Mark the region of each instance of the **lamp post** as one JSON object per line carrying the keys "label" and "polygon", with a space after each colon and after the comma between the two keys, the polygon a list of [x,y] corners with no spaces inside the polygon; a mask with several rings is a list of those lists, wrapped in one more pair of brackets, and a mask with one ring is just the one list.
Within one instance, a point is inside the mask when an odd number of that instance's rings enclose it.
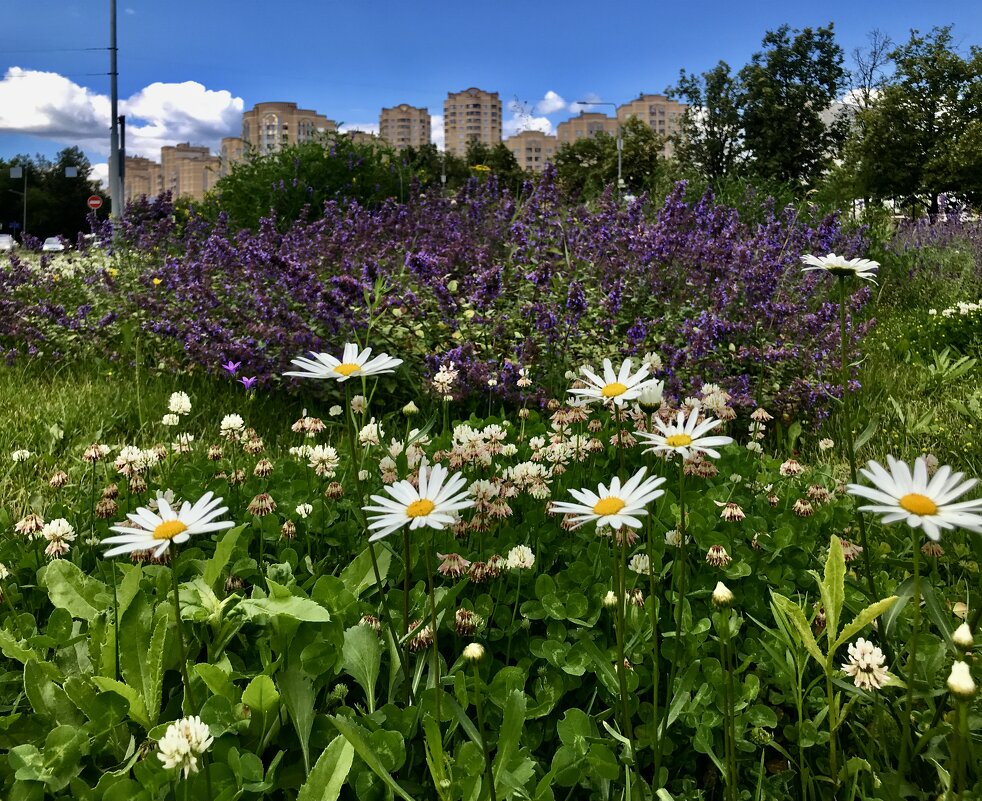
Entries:
{"label": "lamp post", "polygon": [[117,4],[116,0],[110,0],[110,75],[111,83],[110,87],[111,101],[110,161],[109,187],[111,198],[111,213],[114,218],[122,217],[123,210],[123,184],[122,180],[123,168],[121,161],[119,129],[120,120],[118,114],[118,92],[117,45],[116,36]]}
{"label": "lamp post", "polygon": [[600,101],[586,101],[575,101],[578,105],[583,106],[590,105],[594,106],[599,105],[610,106],[614,108],[615,119],[617,120],[617,135],[616,139],[617,159],[617,189],[618,199],[620,199],[622,190],[624,183],[622,177],[622,156],[623,146],[622,131],[619,117],[617,117],[617,104],[612,102]]}
{"label": "lamp post", "polygon": [[21,166],[15,166],[10,168],[10,179],[23,178],[23,192],[20,193],[15,190],[9,190],[18,194],[22,194],[23,198],[23,218],[21,232],[21,237],[22,241],[26,232],[27,210],[27,174],[28,170],[26,165]]}

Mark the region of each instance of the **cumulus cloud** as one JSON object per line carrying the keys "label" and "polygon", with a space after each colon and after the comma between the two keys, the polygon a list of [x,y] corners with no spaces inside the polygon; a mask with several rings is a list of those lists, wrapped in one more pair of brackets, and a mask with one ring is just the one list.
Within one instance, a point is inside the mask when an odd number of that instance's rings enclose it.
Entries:
{"label": "cumulus cloud", "polygon": [[92,164],[91,178],[96,181],[98,181],[100,185],[108,189],[109,168],[107,162],[98,163]]}
{"label": "cumulus cloud", "polygon": [[379,135],[379,125],[376,123],[345,123],[339,126],[339,131],[342,132],[361,131],[376,135]]}
{"label": "cumulus cloud", "polygon": [[549,115],[564,110],[567,106],[566,101],[556,92],[549,90],[544,96],[536,105],[536,112],[541,115]]}
{"label": "cumulus cloud", "polygon": [[512,115],[510,119],[503,120],[502,131],[505,138],[527,130],[536,130],[548,134],[553,134],[553,126],[550,120],[544,116],[534,116],[528,104],[514,99],[507,104],[507,111]]}
{"label": "cumulus cloud", "polygon": [[591,104],[601,101],[600,96],[592,92],[584,93],[582,100],[585,102],[574,102],[569,104],[567,109],[574,114],[578,114],[584,111],[588,112],[595,111],[601,112],[605,111],[604,107],[597,107]]}
{"label": "cumulus cloud", "polygon": [[445,149],[445,136],[444,115],[431,115],[431,140],[441,152]]}
{"label": "cumulus cloud", "polygon": [[[58,142],[77,145],[85,150],[104,155],[108,153],[110,118],[110,98],[92,91],[56,73],[25,70],[12,66],[0,81],[0,131],[30,134]],[[127,154],[158,159],[161,146],[188,141],[217,151],[221,137],[239,134],[244,103],[226,90],[211,90],[196,82],[154,83],[119,103],[120,113],[127,116],[126,140]]]}

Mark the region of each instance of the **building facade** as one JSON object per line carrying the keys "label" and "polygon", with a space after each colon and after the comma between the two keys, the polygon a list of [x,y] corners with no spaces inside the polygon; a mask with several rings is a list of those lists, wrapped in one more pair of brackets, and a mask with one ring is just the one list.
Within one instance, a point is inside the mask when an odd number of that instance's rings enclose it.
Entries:
{"label": "building facade", "polygon": [[666,138],[666,143],[664,151],[669,156],[671,152],[671,143],[667,139],[680,131],[681,119],[687,107],[686,105],[670,99],[663,95],[653,94],[641,94],[638,98],[622,105],[617,108],[617,117],[622,124],[630,118],[635,117],[644,122],[657,134]]}
{"label": "building facade", "polygon": [[444,105],[445,147],[446,151],[460,157],[466,156],[468,144],[475,141],[492,147],[502,142],[502,104],[497,92],[492,93],[473,87],[457,93],[449,93]]}
{"label": "building facade", "polygon": [[537,172],[541,172],[547,162],[552,160],[559,145],[557,136],[549,135],[537,130],[527,130],[503,140],[505,144],[515,157],[519,165],[523,169]]}
{"label": "building facade", "polygon": [[226,137],[221,140],[220,151],[220,167],[219,171],[222,176],[226,175],[230,172],[233,165],[243,162],[249,150],[249,144],[239,137]]}
{"label": "building facade", "polygon": [[292,146],[313,140],[322,132],[337,131],[337,124],[323,115],[311,110],[298,108],[297,103],[285,102],[265,102],[257,104],[250,110],[243,114],[241,139],[254,151],[261,154],[272,152],[288,146]]}
{"label": "building facade", "polygon": [[125,157],[125,168],[124,193],[126,204],[134,201],[143,196],[156,197],[163,191],[162,173],[160,164],[144,157]]}
{"label": "building facade", "polygon": [[189,143],[181,143],[174,146],[161,147],[161,173],[163,190],[172,192],[174,197],[188,197],[200,201],[208,191],[214,187],[220,177],[220,158],[211,154],[207,146],[194,146]]}
{"label": "building facade", "polygon": [[582,139],[594,136],[600,133],[605,133],[616,137],[618,128],[618,119],[596,112],[582,112],[577,116],[564,121],[557,125],[557,137],[559,145],[572,144]]}
{"label": "building facade", "polygon": [[379,135],[390,145],[400,150],[409,147],[418,148],[431,142],[431,119],[427,108],[415,107],[404,103],[390,108],[382,108],[379,120]]}

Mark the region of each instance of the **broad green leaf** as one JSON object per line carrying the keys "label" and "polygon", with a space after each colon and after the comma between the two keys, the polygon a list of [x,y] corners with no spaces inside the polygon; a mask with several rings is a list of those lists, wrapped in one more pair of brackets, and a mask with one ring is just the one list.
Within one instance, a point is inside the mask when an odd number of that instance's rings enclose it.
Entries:
{"label": "broad green leaf", "polygon": [[397,795],[405,801],[415,801],[412,797],[399,785],[380,761],[374,751],[362,736],[360,727],[343,717],[327,715],[331,722],[351,745],[357,754],[376,775]]}
{"label": "broad green leaf", "polygon": [[840,539],[834,534],[831,538],[829,550],[825,566],[824,577],[820,582],[820,589],[826,616],[826,638],[829,643],[836,641],[839,630],[839,623],[845,596],[845,561]]}
{"label": "broad green leaf", "polygon": [[818,646],[804,613],[796,603],[772,590],[771,595],[772,603],[776,611],[780,612],[791,625],[798,634],[802,644],[808,652],[824,669],[826,664],[826,658]]}
{"label": "broad green leaf", "polygon": [[227,672],[217,665],[208,663],[195,664],[193,669],[201,678],[210,691],[215,695],[226,698],[233,704],[239,703],[241,696],[240,690],[235,686]]}
{"label": "broad green leaf", "polygon": [[[357,598],[369,587],[377,584],[369,550],[367,548],[362,552],[341,572],[341,578],[348,590]],[[392,555],[388,548],[376,548],[376,556],[381,580],[385,580],[391,563]]]}
{"label": "broad green leaf", "polygon": [[202,571],[202,580],[213,589],[232,556],[239,537],[248,524],[244,524],[228,530],[217,543],[214,554],[205,564]]}
{"label": "broad green leaf", "polygon": [[242,694],[242,702],[250,707],[253,714],[258,713],[265,715],[271,712],[278,706],[280,696],[272,679],[263,673],[253,678]]}
{"label": "broad green leaf", "polygon": [[281,695],[301,746],[304,760],[305,775],[310,773],[309,739],[315,715],[315,704],[316,694],[311,679],[296,667],[292,667],[288,670],[280,673],[277,678]]}
{"label": "broad green leaf", "polygon": [[[327,610],[314,601],[304,597],[293,595],[288,588],[268,578],[269,597],[256,597],[244,600],[239,603],[237,608],[245,613],[248,618],[262,615],[273,616],[282,615],[299,621],[312,622],[330,622],[330,616]],[[258,587],[255,591],[259,592]]]}
{"label": "broad green leaf", "polygon": [[24,664],[32,660],[37,661],[42,661],[42,655],[30,648],[27,641],[18,639],[6,629],[0,629],[0,651],[4,656],[18,661]]}
{"label": "broad green leaf", "polygon": [[879,419],[875,415],[868,423],[862,432],[856,438],[854,445],[854,453],[858,454],[860,450],[873,436],[876,432],[879,426]]}
{"label": "broad green leaf", "polygon": [[450,766],[443,748],[442,733],[439,726],[431,715],[426,715],[423,720],[424,742],[426,753],[426,759],[434,786],[442,799],[448,798],[442,788],[451,786],[451,780],[448,774]]}
{"label": "broad green leaf", "polygon": [[59,684],[63,679],[54,664],[30,660],[24,667],[24,686],[26,694],[35,712],[54,723],[80,725],[83,720],[81,713]]}
{"label": "broad green leaf", "polygon": [[54,606],[65,609],[71,613],[73,617],[91,622],[111,605],[111,593],[105,584],[84,574],[78,567],[71,562],[63,559],[55,559],[41,570],[40,584],[48,591],[50,600]]}
{"label": "broad green leaf", "polygon": [[43,750],[39,751],[34,745],[22,745],[11,749],[8,759],[15,771],[14,775],[17,780],[43,782],[51,793],[58,793],[66,787],[73,777],[77,776],[82,757],[89,753],[89,739],[85,730],[75,726],[65,725],[59,726],[48,733]]}
{"label": "broad green leaf", "polygon": [[344,642],[342,654],[344,670],[355,679],[366,695],[369,715],[375,712],[375,689],[380,671],[382,650],[378,637],[369,627],[358,624],[344,631]]}
{"label": "broad green leaf", "polygon": [[353,762],[354,748],[346,738],[339,734],[330,743],[322,753],[307,780],[301,788],[296,801],[337,801]]}
{"label": "broad green leaf", "polygon": [[881,623],[882,627],[883,635],[886,636],[891,632],[894,624],[913,594],[914,584],[913,577],[909,577],[895,588],[897,601],[883,614],[883,618]]}
{"label": "broad green leaf", "polygon": [[167,617],[159,614],[150,641],[150,646],[146,657],[149,667],[143,688],[145,705],[151,725],[156,724],[160,714],[162,699],[164,649],[166,644],[167,628]]}
{"label": "broad green leaf", "polygon": [[526,719],[526,698],[523,692],[516,690],[511,693],[506,701],[493,764],[493,776],[496,787],[501,783],[513,757],[518,751],[519,742],[523,731]]}
{"label": "broad green leaf", "polygon": [[113,692],[125,699],[129,704],[129,715],[132,720],[148,731],[152,727],[142,695],[137,689],[122,682],[103,676],[92,676],[91,680],[99,689],[105,692]]}
{"label": "broad green leaf", "polygon": [[838,648],[848,641],[856,634],[889,609],[897,600],[897,596],[890,596],[866,607],[848,624],[844,628],[830,649],[829,658],[831,660]]}

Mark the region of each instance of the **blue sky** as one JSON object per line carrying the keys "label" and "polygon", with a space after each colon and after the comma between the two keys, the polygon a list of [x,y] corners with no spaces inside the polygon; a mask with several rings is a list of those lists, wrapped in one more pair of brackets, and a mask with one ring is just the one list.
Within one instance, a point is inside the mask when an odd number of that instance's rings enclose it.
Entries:
{"label": "blue sky", "polygon": [[[357,127],[376,126],[380,107],[403,102],[426,106],[439,116],[446,93],[474,86],[499,92],[504,103],[523,103],[527,113],[506,112],[506,134],[524,125],[549,128],[572,114],[568,104],[587,96],[622,103],[642,92],[660,92],[677,79],[680,68],[700,72],[722,59],[739,69],[758,48],[764,32],[785,23],[797,28],[834,22],[838,40],[848,55],[876,27],[902,42],[911,29],[954,23],[956,39],[965,47],[982,43],[982,2],[844,1],[793,3],[762,0],[753,4],[719,0],[667,3],[501,0],[490,14],[467,2],[398,2],[371,0],[342,4],[292,0],[258,3],[247,0],[118,0],[120,94],[133,127],[130,151],[153,156],[162,144],[188,140],[215,147],[221,135],[237,135],[241,110],[264,100],[290,100]],[[94,162],[104,161],[108,147],[108,53],[108,37],[109,0],[4,0],[0,27],[0,158],[23,152],[52,154],[65,145],[80,144]]]}

